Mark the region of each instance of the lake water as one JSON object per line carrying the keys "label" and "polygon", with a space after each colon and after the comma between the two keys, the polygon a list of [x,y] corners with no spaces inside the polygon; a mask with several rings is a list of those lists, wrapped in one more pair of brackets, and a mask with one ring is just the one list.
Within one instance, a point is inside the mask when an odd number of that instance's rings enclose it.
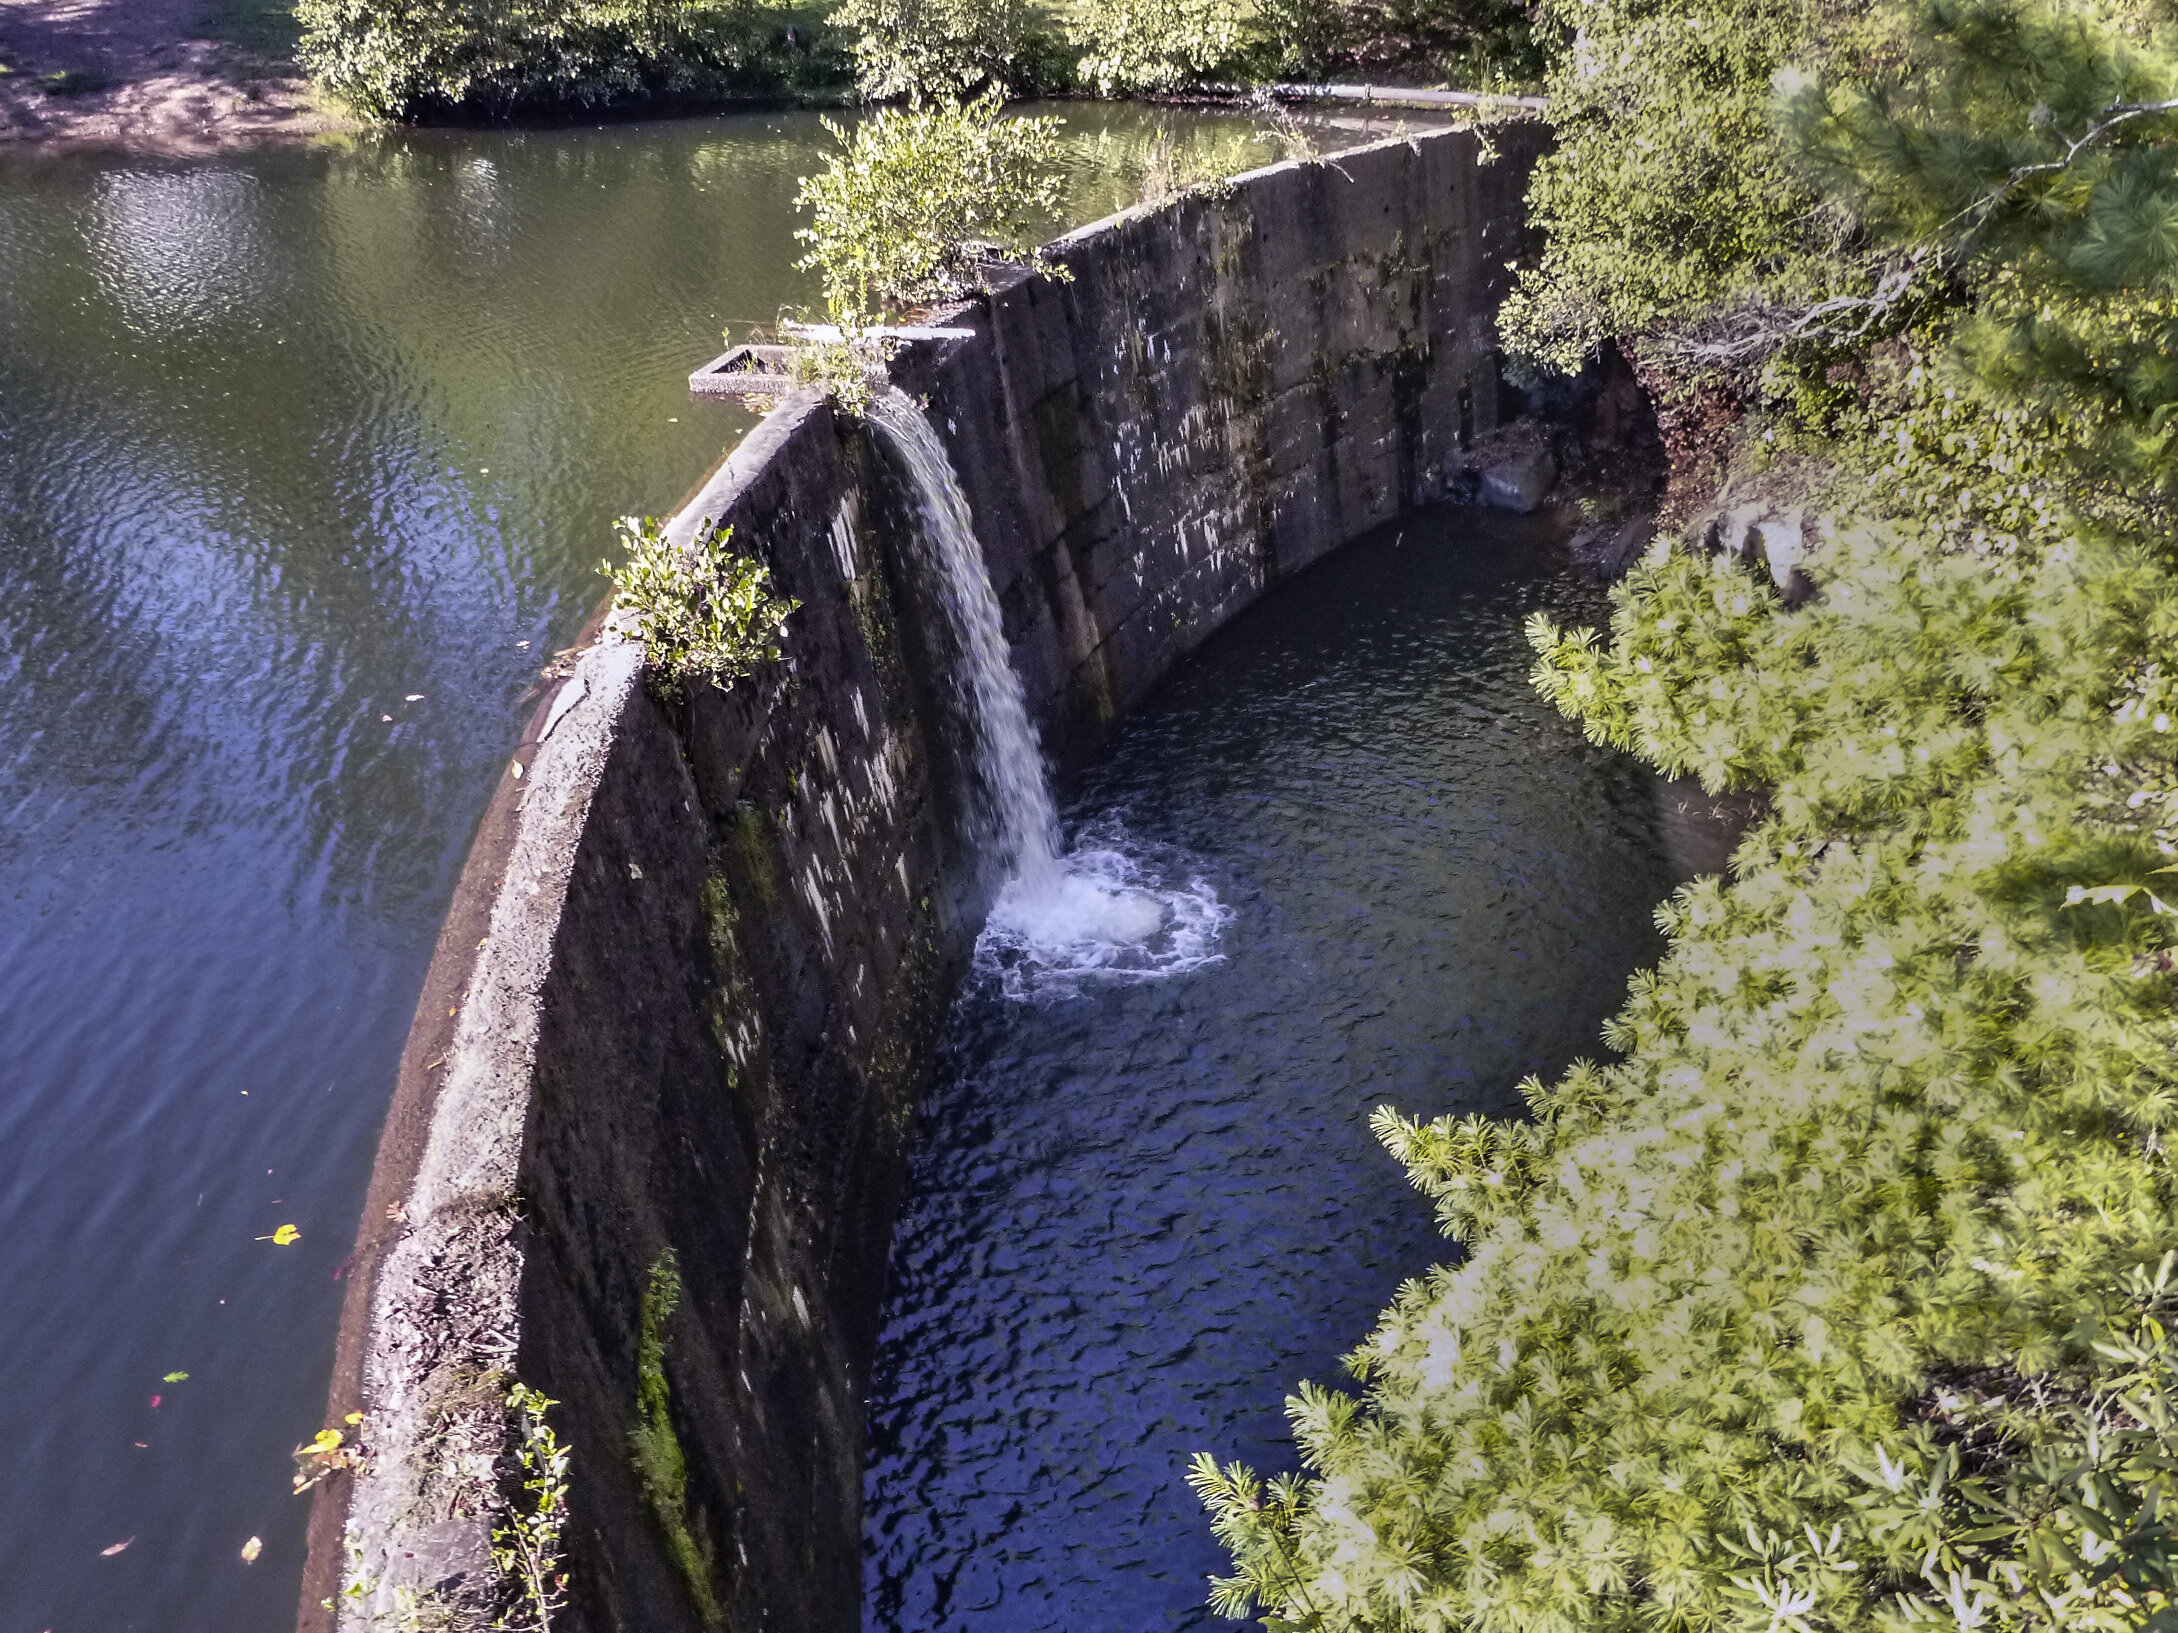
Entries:
{"label": "lake water", "polygon": [[[685,376],[738,331],[814,294],[793,266],[794,188],[825,142],[812,113],[519,133],[430,133],[183,162],[0,155],[0,1321],[0,1633],[258,1633],[292,1624],[307,1504],[289,1494],[290,1450],[320,1426],[344,1270],[402,1039],[455,875],[542,664],[597,601],[613,516],[672,508],[751,421],[738,407],[690,401]],[[1126,203],[1159,130],[1236,165],[1267,157],[1244,119],[1071,105],[1068,222]]]}
{"label": "lake water", "polygon": [[1600,1023],[1623,1002],[1627,976],[1661,949],[1651,910],[1696,865],[1716,865],[1706,828],[1632,762],[1592,747],[1529,686],[1528,615],[1595,624],[1608,614],[1600,589],[1563,571],[1543,522],[1443,507],[1415,515],[1339,553],[1269,595],[1208,644],[1134,717],[1070,804],[1070,832],[1102,837],[1175,885],[1199,879],[1229,912],[1217,963],[1162,980],[1077,981],[1075,995],[1020,1001],[988,974],[960,999],[920,1126],[876,1370],[865,1531],[867,1624],[875,1633],[1135,1633],[1226,1624],[1205,1610],[1206,1576],[1227,1566],[1182,1475],[1198,1449],[1274,1472],[1296,1467],[1281,1403],[1303,1377],[1330,1384],[1401,1282],[1448,1256],[1429,1209],[1365,1126],[1376,1105],[1424,1114],[1517,1111],[1519,1079],[1601,1053]]}

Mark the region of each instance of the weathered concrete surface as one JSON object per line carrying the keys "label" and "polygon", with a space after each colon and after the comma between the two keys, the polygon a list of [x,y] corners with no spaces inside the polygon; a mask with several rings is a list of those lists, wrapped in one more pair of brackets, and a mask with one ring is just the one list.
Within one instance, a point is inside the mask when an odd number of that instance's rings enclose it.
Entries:
{"label": "weathered concrete surface", "polygon": [[1441,133],[1257,171],[1222,193],[1199,193],[1083,228],[1052,247],[1072,278],[1018,277],[977,311],[938,320],[975,325],[976,340],[916,348],[895,370],[909,390],[925,395],[969,493],[1045,747],[1062,766],[1074,763],[1182,657],[1275,580],[1443,489],[1460,448],[1499,418],[1494,312],[1524,234],[1522,193],[1544,129],[1511,125],[1494,135],[1501,157],[1486,164],[1472,134]]}
{"label": "weathered concrete surface", "polygon": [[[859,1624],[861,1416],[884,1258],[912,1108],[932,1040],[996,882],[966,812],[943,629],[898,474],[863,434],[805,391],[764,421],[673,525],[682,540],[714,516],[798,599],[780,663],[736,687],[662,704],[644,684],[637,650],[611,625],[537,711],[483,827],[428,980],[363,1225],[329,1421],[360,1407],[367,1466],[320,1487],[303,1623],[360,1630],[413,1592],[470,1590],[490,1572],[490,1529],[508,1468],[503,1388],[515,1376],[559,1401],[550,1421],[573,1451],[567,1629],[846,1629]],[[1055,247],[1072,278],[1017,276],[897,360],[896,378],[925,397],[962,475],[1033,713],[1058,767],[1071,766],[1190,649],[1280,577],[1439,490],[1461,446],[1497,418],[1490,321],[1539,132],[1513,128],[1488,164],[1471,135],[1441,133],[1257,173],[1222,191],[1087,228]],[[638,1400],[646,1285],[675,1263],[684,1296],[660,1319],[670,1457]]]}

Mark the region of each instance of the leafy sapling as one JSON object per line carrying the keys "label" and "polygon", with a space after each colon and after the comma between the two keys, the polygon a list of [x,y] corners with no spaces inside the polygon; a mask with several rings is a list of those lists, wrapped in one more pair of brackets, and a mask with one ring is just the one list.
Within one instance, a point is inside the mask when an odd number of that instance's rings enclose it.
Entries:
{"label": "leafy sapling", "polygon": [[690,683],[706,683],[722,689],[782,655],[778,640],[786,620],[802,603],[771,594],[769,569],[759,561],[728,549],[732,530],[703,522],[685,551],[666,537],[657,519],[630,516],[617,525],[629,552],[624,566],[603,562],[599,570],[614,583],[613,611],[632,615],[635,635],[645,644],[661,697],[680,698]]}

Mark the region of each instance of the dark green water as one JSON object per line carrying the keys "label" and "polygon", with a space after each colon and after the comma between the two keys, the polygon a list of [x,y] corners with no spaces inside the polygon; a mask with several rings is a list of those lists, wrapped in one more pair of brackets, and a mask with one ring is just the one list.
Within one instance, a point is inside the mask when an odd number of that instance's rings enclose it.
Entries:
{"label": "dark green water", "polygon": [[[811,291],[794,270],[792,193],[821,141],[813,114],[545,132],[437,134],[194,162],[0,158],[0,1321],[0,1633],[258,1633],[290,1624],[301,1567],[305,1503],[289,1495],[289,1450],[319,1428],[346,1260],[399,1049],[445,902],[539,666],[596,600],[612,516],[673,506],[749,423],[740,410],[690,401],[685,375],[717,350],[721,325],[766,322]],[[1073,108],[1072,221],[1124,202],[1154,122],[1128,109]],[[1190,118],[1175,128],[1251,162],[1235,119]],[[297,1245],[259,1240],[289,1222]]]}

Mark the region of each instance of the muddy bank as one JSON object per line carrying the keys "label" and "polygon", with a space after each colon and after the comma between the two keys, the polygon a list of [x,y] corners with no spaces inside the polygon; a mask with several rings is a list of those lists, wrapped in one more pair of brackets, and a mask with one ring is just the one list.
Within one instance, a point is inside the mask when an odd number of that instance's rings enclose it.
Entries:
{"label": "muddy bank", "polygon": [[245,142],[297,137],[342,127],[343,121],[315,102],[306,81],[277,45],[283,22],[271,8],[237,3],[209,6],[202,0],[0,0],[0,147],[99,147],[159,153],[196,153]]}

